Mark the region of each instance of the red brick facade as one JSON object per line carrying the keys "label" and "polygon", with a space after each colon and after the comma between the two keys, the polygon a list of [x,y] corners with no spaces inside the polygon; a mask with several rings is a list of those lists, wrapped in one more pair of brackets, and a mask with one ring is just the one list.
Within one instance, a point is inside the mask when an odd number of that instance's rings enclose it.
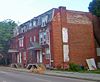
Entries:
{"label": "red brick facade", "polygon": [[[17,55],[21,52],[22,57],[22,62],[18,62],[26,65],[30,63],[44,63],[47,67],[51,67],[58,68],[58,67],[62,68],[66,68],[70,62],[72,62],[80,65],[87,66],[86,61],[86,59],[92,58],[96,59],[96,53],[94,41],[93,30],[92,20],[91,19],[92,15],[89,13],[76,11],[66,10],[66,8],[64,7],[60,7],[57,9],[53,9],[51,10],[52,12],[49,11],[39,16],[34,18],[35,22],[38,17],[38,20],[36,21],[42,21],[42,22],[43,23],[36,22],[37,26],[35,26],[27,31],[22,33],[19,32],[17,36],[15,36],[12,40],[14,41],[10,44],[14,46],[13,47],[10,48],[14,48],[15,45],[16,46],[18,47],[15,47],[18,51]],[[31,50],[29,47],[29,45],[31,41],[35,43],[35,42],[39,43],[37,45],[39,46],[37,50],[36,45],[35,48],[33,48],[35,44],[33,46]],[[24,37],[23,46],[22,48],[17,46],[19,45],[19,38],[23,36]],[[38,61],[38,57],[37,55],[38,51],[42,59],[39,57],[41,62],[36,62]],[[26,54],[26,60],[23,59],[23,55],[24,51]],[[20,27],[23,25],[25,25],[27,22],[23,24],[18,27]],[[32,55],[30,55],[30,50],[32,51]],[[36,40],[34,42],[34,35]],[[30,37],[32,37],[32,40],[30,40]],[[44,17],[43,21],[42,19],[42,17]],[[28,60],[31,60],[29,63]],[[48,15],[48,18],[47,16],[46,16],[44,15]],[[50,16],[49,15],[53,15],[51,16]],[[32,20],[28,21],[29,22]],[[65,32],[64,30],[65,28]],[[43,32],[43,36],[42,34]],[[63,34],[64,32],[64,36]],[[17,61],[16,63],[18,63]],[[35,53],[37,54],[34,54]],[[30,58],[32,59],[29,59]]]}

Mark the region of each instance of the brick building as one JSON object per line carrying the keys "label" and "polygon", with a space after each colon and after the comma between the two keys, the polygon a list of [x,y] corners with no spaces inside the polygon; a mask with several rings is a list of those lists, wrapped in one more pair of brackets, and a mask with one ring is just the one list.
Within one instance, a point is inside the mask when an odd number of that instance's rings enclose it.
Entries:
{"label": "brick building", "polygon": [[87,66],[86,61],[86,59],[91,58],[97,59],[96,58],[96,53],[94,39],[93,33],[92,16],[90,13],[86,12],[74,11],[70,10],[66,10],[66,8],[64,7],[60,7],[58,8],[54,8],[22,24],[14,29],[14,36],[11,41],[11,48],[9,51],[11,55],[10,55],[12,58],[11,62],[14,63],[20,63],[24,65],[26,65],[30,63],[42,63],[46,65],[46,67],[50,67],[59,68],[57,67],[63,68],[67,68],[68,64],[71,62],[75,63],[80,65]]}

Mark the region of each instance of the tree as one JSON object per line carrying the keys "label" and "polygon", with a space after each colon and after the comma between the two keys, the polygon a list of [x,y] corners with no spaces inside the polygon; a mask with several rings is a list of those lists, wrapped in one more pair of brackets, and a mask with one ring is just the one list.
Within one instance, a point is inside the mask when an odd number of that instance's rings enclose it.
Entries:
{"label": "tree", "polygon": [[92,14],[97,16],[100,17],[100,0],[92,0],[92,3],[91,1],[88,8],[89,10]]}
{"label": "tree", "polygon": [[100,48],[100,0],[92,0],[92,3],[91,1],[88,8],[90,12],[94,15],[96,16],[93,16],[93,21],[94,29],[94,33],[95,39],[98,45],[97,48],[99,46]]}
{"label": "tree", "polygon": [[13,34],[13,30],[17,25],[15,22],[15,21],[8,19],[7,20],[1,21],[0,24],[0,54],[2,54],[5,60],[5,58],[7,58],[8,51],[9,47],[9,40],[12,38]]}

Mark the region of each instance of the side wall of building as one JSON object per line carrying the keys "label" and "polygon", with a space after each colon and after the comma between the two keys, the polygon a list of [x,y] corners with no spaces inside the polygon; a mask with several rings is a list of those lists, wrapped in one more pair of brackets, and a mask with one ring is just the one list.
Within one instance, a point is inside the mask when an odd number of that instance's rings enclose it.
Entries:
{"label": "side wall of building", "polygon": [[[96,59],[96,54],[94,40],[93,30],[92,19],[91,21],[87,15],[87,13],[81,12],[71,11],[67,11],[66,8],[62,7],[56,10],[55,11],[55,15],[52,22],[52,32],[53,44],[52,51],[53,51],[54,65],[55,67],[59,67],[63,68],[67,66],[68,63],[75,63],[80,65],[87,66],[86,61],[86,59],[92,58]],[[64,62],[64,58],[63,45],[68,45],[69,47],[69,61]],[[62,28],[64,28],[68,29],[68,41],[67,43],[63,43],[62,38],[63,38],[62,35]],[[74,15],[77,14],[77,17],[80,17],[78,18],[77,19]],[[86,19],[83,18],[85,17]],[[81,18],[83,19],[78,19]],[[72,16],[69,16],[70,15]],[[71,18],[72,17],[74,18]],[[67,34],[66,35],[67,37]]]}

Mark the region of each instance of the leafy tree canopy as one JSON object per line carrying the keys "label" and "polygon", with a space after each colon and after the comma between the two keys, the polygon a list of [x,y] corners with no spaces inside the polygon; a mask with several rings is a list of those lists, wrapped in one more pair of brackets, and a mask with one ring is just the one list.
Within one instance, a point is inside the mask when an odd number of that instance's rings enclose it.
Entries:
{"label": "leafy tree canopy", "polygon": [[100,0],[92,0],[92,3],[91,1],[88,8],[89,10],[92,14],[97,16],[100,17]]}
{"label": "leafy tree canopy", "polygon": [[0,53],[5,54],[7,53],[9,46],[8,41],[9,43],[9,41],[13,35],[13,29],[18,25],[15,23],[16,22],[10,19],[6,19],[8,20],[1,21],[0,24]]}

